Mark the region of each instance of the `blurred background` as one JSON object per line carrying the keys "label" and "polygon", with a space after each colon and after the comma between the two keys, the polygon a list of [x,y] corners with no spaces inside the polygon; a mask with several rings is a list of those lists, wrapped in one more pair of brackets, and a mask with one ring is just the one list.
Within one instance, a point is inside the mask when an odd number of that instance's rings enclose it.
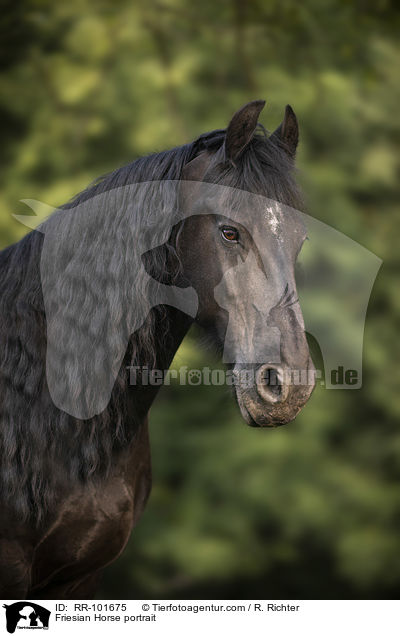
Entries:
{"label": "blurred background", "polygon": [[[285,104],[290,103],[298,114],[301,136],[297,163],[310,214],[350,236],[384,260],[370,300],[365,332],[363,389],[356,391],[316,389],[308,405],[294,423],[274,431],[251,429],[244,424],[226,387],[165,386],[151,413],[154,486],[148,506],[123,556],[105,572],[100,598],[398,598],[400,579],[400,434],[398,244],[400,53],[396,37],[399,31],[399,12],[393,0],[201,0],[113,0],[54,2],[50,0],[3,0],[0,18],[0,108],[1,148],[0,239],[2,248],[20,238],[27,230],[10,216],[29,212],[19,199],[35,198],[57,207],[99,175],[144,154],[190,141],[205,131],[226,126],[234,111],[254,97],[268,100],[260,120],[271,132],[281,121]],[[178,353],[174,364],[198,368],[218,365],[191,332]]]}

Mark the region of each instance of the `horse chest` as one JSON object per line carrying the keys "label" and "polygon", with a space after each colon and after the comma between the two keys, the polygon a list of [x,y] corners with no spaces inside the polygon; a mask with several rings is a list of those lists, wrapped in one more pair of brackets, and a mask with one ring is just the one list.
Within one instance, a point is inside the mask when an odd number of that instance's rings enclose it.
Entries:
{"label": "horse chest", "polygon": [[41,590],[68,582],[71,586],[97,572],[118,557],[127,543],[132,529],[141,515],[149,494],[151,485],[150,457],[148,443],[147,423],[145,422],[130,451],[123,456],[113,475],[107,480],[91,484],[91,487],[73,494],[64,501],[55,520],[34,550],[32,566],[32,590]]}

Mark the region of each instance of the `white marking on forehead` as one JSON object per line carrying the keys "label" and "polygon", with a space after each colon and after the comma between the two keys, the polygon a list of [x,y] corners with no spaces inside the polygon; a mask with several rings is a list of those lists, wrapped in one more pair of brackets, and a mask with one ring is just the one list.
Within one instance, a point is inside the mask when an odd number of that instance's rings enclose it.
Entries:
{"label": "white marking on forehead", "polygon": [[271,229],[273,234],[280,240],[282,240],[281,233],[281,223],[280,214],[270,206],[265,209],[264,213],[265,219],[266,217],[267,222]]}

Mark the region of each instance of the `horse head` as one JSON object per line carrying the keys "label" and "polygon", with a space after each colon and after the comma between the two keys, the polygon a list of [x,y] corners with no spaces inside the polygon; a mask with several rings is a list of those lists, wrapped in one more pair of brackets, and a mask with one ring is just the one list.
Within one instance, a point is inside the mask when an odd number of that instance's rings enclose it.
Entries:
{"label": "horse head", "polygon": [[292,175],[298,132],[297,120],[291,108],[287,106],[283,122],[268,139],[263,130],[257,135],[257,118],[265,102],[257,101],[248,104],[235,114],[227,129],[224,144],[215,152],[206,148],[185,167],[181,195],[184,220],[178,234],[178,250],[182,268],[181,285],[191,285],[197,293],[199,306],[196,319],[213,336],[222,353],[224,362],[233,370],[236,395],[242,415],[251,426],[268,426],[282,424],[292,420],[308,400],[315,383],[314,368],[309,352],[294,274],[296,260],[307,234],[301,214],[294,206],[297,194]]}

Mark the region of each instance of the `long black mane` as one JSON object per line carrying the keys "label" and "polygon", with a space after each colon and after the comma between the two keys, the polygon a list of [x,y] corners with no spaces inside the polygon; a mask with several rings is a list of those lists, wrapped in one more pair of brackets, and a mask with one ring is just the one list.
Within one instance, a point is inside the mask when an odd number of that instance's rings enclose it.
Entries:
{"label": "long black mane", "polygon": [[[0,459],[0,497],[4,505],[24,520],[31,518],[38,524],[67,484],[72,485],[99,478],[109,471],[114,455],[135,438],[135,423],[128,421],[125,395],[128,390],[125,363],[150,354],[152,348],[162,347],[158,334],[154,333],[155,319],[151,320],[132,337],[108,407],[99,415],[85,421],[76,419],[55,407],[47,390],[45,369],[46,353],[46,323],[40,276],[40,262],[44,235],[34,230],[18,243],[0,252]],[[216,182],[265,195],[293,207],[299,207],[300,200],[293,173],[293,162],[276,140],[269,137],[260,125],[256,134],[235,166],[222,163],[214,178]],[[213,152],[218,160],[222,158],[225,130],[217,130],[202,136],[192,143],[141,158],[101,178],[62,207],[68,209],[95,196],[132,183],[160,180],[179,180],[185,165],[205,149]]]}

